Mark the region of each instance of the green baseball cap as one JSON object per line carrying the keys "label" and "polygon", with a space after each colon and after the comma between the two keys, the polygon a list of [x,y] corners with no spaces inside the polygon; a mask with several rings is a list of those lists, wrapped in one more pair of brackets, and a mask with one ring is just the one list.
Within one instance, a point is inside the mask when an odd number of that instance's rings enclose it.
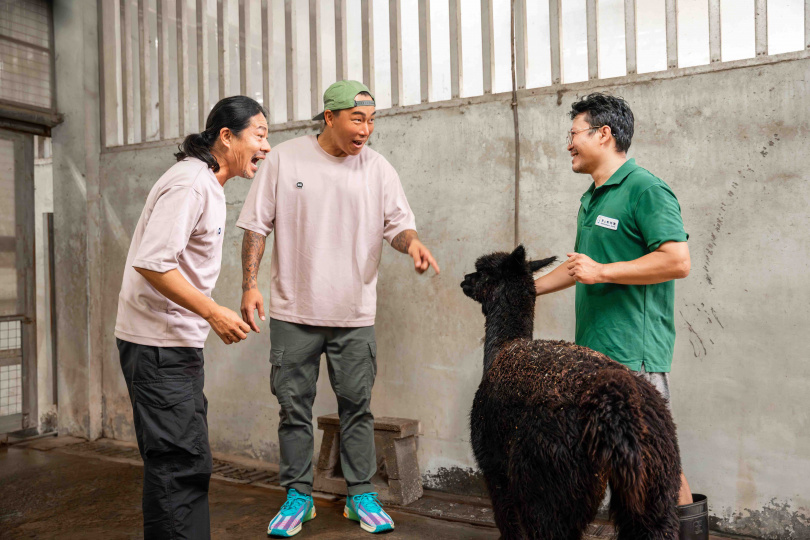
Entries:
{"label": "green baseball cap", "polygon": [[[324,106],[324,110],[329,110],[334,111],[352,108],[359,106],[375,106],[375,101],[368,87],[359,81],[349,80],[342,80],[334,83],[328,87],[323,96]],[[372,96],[371,100],[356,101],[355,98],[359,93],[367,93]],[[313,118],[313,120],[324,120],[324,111]]]}

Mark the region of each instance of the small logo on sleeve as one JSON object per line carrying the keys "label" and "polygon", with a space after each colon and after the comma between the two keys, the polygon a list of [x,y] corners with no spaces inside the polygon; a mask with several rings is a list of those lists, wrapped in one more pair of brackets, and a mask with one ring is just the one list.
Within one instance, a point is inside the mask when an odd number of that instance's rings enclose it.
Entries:
{"label": "small logo on sleeve", "polygon": [[221,227],[217,229],[217,235],[221,235],[222,232],[222,228]]}
{"label": "small logo on sleeve", "polygon": [[297,181],[296,186],[298,189],[302,189],[304,185],[303,182],[298,182]]}
{"label": "small logo on sleeve", "polygon": [[617,230],[619,222],[618,219],[611,218],[599,215],[596,220],[596,225],[605,228],[612,230]]}

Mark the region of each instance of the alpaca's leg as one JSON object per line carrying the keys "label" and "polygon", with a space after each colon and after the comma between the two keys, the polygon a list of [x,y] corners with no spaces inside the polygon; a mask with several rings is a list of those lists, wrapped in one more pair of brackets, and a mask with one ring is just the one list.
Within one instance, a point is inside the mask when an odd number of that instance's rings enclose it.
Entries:
{"label": "alpaca's leg", "polygon": [[611,511],[618,531],[617,540],[628,540],[640,538],[654,540],[677,538],[679,533],[679,525],[676,508],[680,486],[680,461],[674,425],[664,403],[654,388],[649,385],[640,385],[639,389],[644,397],[644,421],[648,429],[648,435],[644,442],[646,447],[645,472],[646,483],[644,509],[638,513],[631,510],[623,502],[621,493],[611,493]]}
{"label": "alpaca's leg", "polygon": [[670,540],[678,537],[679,531],[679,524],[676,507],[680,483],[680,478],[678,468],[665,465],[661,469],[655,470],[647,469],[648,483],[643,511],[634,510],[624,503],[621,493],[615,493],[611,489],[611,512],[617,531],[617,540],[633,540],[637,539],[652,540]]}
{"label": "alpaca's leg", "polygon": [[612,495],[611,506],[611,513],[617,532],[616,540],[672,540],[678,538],[679,522],[672,503],[656,499],[649,501],[643,513],[636,513],[625,508],[618,497]]}
{"label": "alpaca's leg", "polygon": [[526,433],[514,443],[510,460],[509,478],[513,496],[517,502],[526,539],[561,540],[572,540],[579,539],[596,513],[604,486],[588,465],[579,448],[569,443],[578,440],[575,422],[570,418],[567,410],[560,408],[553,414],[547,410],[537,409],[535,418],[537,423],[528,427]]}
{"label": "alpaca's leg", "polygon": [[530,540],[579,540],[595,514],[598,506],[591,503],[588,497],[578,492],[574,486],[583,486],[582,479],[577,479],[578,472],[570,469],[565,478],[554,484],[547,485],[542,489],[536,489],[537,485],[524,484],[514,496],[519,499],[518,508],[525,539]]}
{"label": "alpaca's leg", "polygon": [[492,504],[495,522],[501,534],[502,540],[521,540],[526,537],[521,530],[520,521],[520,515],[514,500],[508,489],[508,480],[505,475],[498,475],[497,478],[485,473],[485,476]]}

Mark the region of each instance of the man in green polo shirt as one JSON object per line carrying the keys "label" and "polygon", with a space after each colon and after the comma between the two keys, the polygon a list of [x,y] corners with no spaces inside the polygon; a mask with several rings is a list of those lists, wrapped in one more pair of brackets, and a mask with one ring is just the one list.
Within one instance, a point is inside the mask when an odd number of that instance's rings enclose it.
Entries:
{"label": "man in green polo shirt", "polygon": [[[541,296],[576,285],[576,343],[598,351],[623,364],[653,384],[669,403],[668,375],[671,368],[675,338],[674,315],[674,280],[686,277],[690,270],[690,256],[678,201],[668,185],[627,157],[633,134],[634,115],[624,99],[595,92],[572,104],[570,115],[573,122],[567,140],[573,172],[591,175],[593,182],[581,198],[574,251],[568,254],[568,260],[553,271],[535,281],[536,293]],[[679,504],[690,504],[693,498],[686,479],[683,475]]]}

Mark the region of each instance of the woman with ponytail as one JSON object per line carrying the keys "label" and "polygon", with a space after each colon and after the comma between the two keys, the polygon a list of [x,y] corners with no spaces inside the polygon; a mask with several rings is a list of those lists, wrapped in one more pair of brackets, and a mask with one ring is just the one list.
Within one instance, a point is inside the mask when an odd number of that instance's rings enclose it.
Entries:
{"label": "woman with ponytail", "polygon": [[204,395],[203,345],[211,328],[226,345],[244,340],[251,328],[234,312],[210,298],[220,270],[226,216],[225,183],[236,176],[252,179],[269,150],[266,112],[255,100],[244,96],[233,96],[219,101],[210,112],[203,132],[186,136],[175,156],[178,160],[152,187],[134,233],[124,271],[115,330],[121,365],[131,400],[137,441],[144,464],[143,510],[145,539],[210,539],[208,488],[212,465],[207,426],[207,401]]}

